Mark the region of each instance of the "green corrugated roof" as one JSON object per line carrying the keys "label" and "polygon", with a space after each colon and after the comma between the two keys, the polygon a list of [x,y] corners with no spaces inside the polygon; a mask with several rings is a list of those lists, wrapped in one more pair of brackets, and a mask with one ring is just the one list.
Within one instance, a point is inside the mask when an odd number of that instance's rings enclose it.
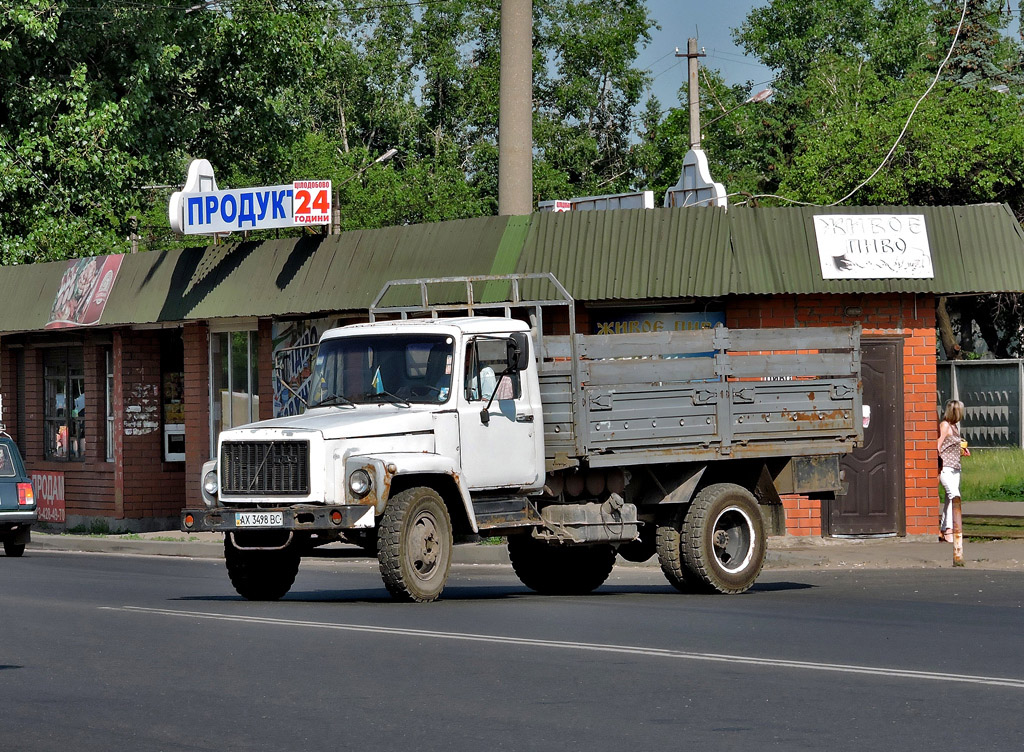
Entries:
{"label": "green corrugated roof", "polygon": [[[517,269],[522,272],[552,271],[577,299],[590,301],[690,297],[715,297],[733,294],[785,294],[910,292],[942,294],[1024,291],[1024,233],[1007,206],[996,204],[954,207],[878,207],[716,208],[666,209],[536,214]],[[934,270],[932,279],[822,280],[813,217],[825,214],[919,214],[925,217]]]}
{"label": "green corrugated roof", "polygon": [[[508,222],[508,217],[487,217],[477,219],[349,232],[334,236],[228,244],[175,251],[126,254],[100,323],[110,325],[184,321],[227,317],[272,316],[366,309],[386,280],[395,278],[465,274],[484,275],[491,271]],[[0,331],[9,332],[44,329],[67,262],[55,262],[0,268],[0,294],[6,305],[0,315]]]}
{"label": "green corrugated roof", "polygon": [[[735,275],[729,289],[734,293],[864,293],[909,292],[938,294],[1024,291],[1024,234],[1007,206],[992,204],[960,207],[864,207],[734,208],[729,210],[732,245],[736,259]],[[863,215],[867,214],[924,215],[933,264],[934,277],[930,279],[886,279],[822,280],[813,222],[814,216],[825,214]]]}
{"label": "green corrugated roof", "polygon": [[633,209],[626,210],[547,213],[534,215],[533,223],[517,268],[518,272],[552,272],[578,300],[596,300],[662,298],[718,295],[728,287],[734,264],[729,242],[728,214],[720,209]]}
{"label": "green corrugated roof", "polygon": [[[344,233],[336,236],[242,243],[125,256],[100,325],[142,324],[242,316],[281,316],[365,310],[388,279],[472,275],[508,272],[553,272],[578,300],[593,301],[718,297],[732,294],[781,294],[909,292],[943,294],[1024,291],[1024,233],[1005,204],[954,207],[732,208],[687,208],[534,214],[529,217],[490,217]],[[935,273],[933,279],[822,280],[813,223],[819,214],[924,214]],[[0,268],[0,332],[37,331],[46,325],[66,262]]]}

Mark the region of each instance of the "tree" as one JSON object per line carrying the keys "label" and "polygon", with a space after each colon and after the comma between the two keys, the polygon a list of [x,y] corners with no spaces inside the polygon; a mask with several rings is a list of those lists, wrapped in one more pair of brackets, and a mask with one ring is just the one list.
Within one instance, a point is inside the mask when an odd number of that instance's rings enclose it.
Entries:
{"label": "tree", "polygon": [[[733,171],[729,189],[765,193],[767,202],[936,205],[1004,201],[1024,217],[1024,93],[1021,44],[1005,35],[1008,15],[1001,13],[1004,2],[969,0],[775,0],[753,11],[735,33],[738,42],[777,71],[776,95],[758,114],[770,127],[752,133],[758,154],[769,155],[759,164],[748,148],[709,132],[706,144],[714,173],[735,164],[745,148],[758,166],[751,174]],[[938,319],[946,352],[975,350],[976,335],[998,356],[1022,353],[1020,295],[945,299]],[[938,84],[928,90],[957,33],[955,46]],[[897,146],[875,177],[861,185]],[[900,135],[919,99],[922,99],[905,132]]]}
{"label": "tree", "polygon": [[[493,213],[496,207],[500,0],[365,3],[358,0],[226,0],[185,4],[160,0],[144,5],[116,0],[31,0],[0,9],[0,82],[6,95],[0,103],[0,261],[15,263],[125,250],[132,217],[141,217],[146,248],[166,248],[182,244],[166,230],[166,199],[194,156],[212,161],[221,187],[275,184],[293,177],[330,178],[339,189],[344,228],[369,227]],[[538,198],[625,189],[634,183],[633,113],[647,79],[633,64],[652,24],[642,0],[535,0],[535,137]],[[386,165],[366,167],[391,147],[400,153]]]}
{"label": "tree", "polygon": [[197,7],[194,13],[166,0],[141,8],[111,0],[71,4],[58,0],[34,0],[26,6],[1,11],[0,78],[6,95],[0,113],[0,249],[4,263],[56,259],[125,249],[130,217],[152,211],[153,199],[144,186],[179,181],[191,154],[201,154],[220,166],[225,176],[259,180],[274,173],[282,154],[300,139],[296,121],[281,106],[284,92],[309,69],[310,55],[302,28],[311,28],[308,17],[293,11],[291,4],[235,0],[228,12],[215,6]]}

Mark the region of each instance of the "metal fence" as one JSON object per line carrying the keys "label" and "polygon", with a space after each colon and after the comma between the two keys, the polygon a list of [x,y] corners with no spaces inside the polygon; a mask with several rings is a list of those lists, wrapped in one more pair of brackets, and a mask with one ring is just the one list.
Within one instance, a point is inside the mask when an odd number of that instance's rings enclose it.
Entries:
{"label": "metal fence", "polygon": [[1005,359],[1007,360],[941,361],[937,363],[938,408],[940,412],[946,400],[953,398],[964,401],[965,415],[962,422],[962,432],[973,447],[1024,447],[1024,359]]}

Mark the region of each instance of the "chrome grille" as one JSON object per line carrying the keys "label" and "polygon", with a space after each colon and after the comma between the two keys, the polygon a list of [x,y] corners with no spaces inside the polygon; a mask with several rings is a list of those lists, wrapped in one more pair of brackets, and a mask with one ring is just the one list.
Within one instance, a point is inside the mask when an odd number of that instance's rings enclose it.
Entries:
{"label": "chrome grille", "polygon": [[309,441],[227,441],[222,444],[220,469],[222,494],[232,495],[309,495]]}

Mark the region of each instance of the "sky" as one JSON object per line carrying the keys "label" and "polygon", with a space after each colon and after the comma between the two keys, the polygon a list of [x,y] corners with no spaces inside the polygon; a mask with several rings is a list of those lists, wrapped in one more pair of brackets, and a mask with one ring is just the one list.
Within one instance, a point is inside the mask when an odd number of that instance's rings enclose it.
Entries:
{"label": "sky", "polygon": [[772,78],[771,70],[745,55],[743,50],[733,43],[731,29],[740,26],[752,7],[764,7],[768,0],[646,0],[650,14],[662,28],[652,33],[652,41],[639,55],[637,63],[640,68],[648,69],[653,78],[652,89],[664,108],[678,103],[677,92],[686,80],[686,58],[674,58],[675,48],[685,52],[688,37],[697,37],[699,49],[703,47],[707,57],[700,59],[701,64],[721,71],[728,84],[754,83],[751,94],[764,89]]}

